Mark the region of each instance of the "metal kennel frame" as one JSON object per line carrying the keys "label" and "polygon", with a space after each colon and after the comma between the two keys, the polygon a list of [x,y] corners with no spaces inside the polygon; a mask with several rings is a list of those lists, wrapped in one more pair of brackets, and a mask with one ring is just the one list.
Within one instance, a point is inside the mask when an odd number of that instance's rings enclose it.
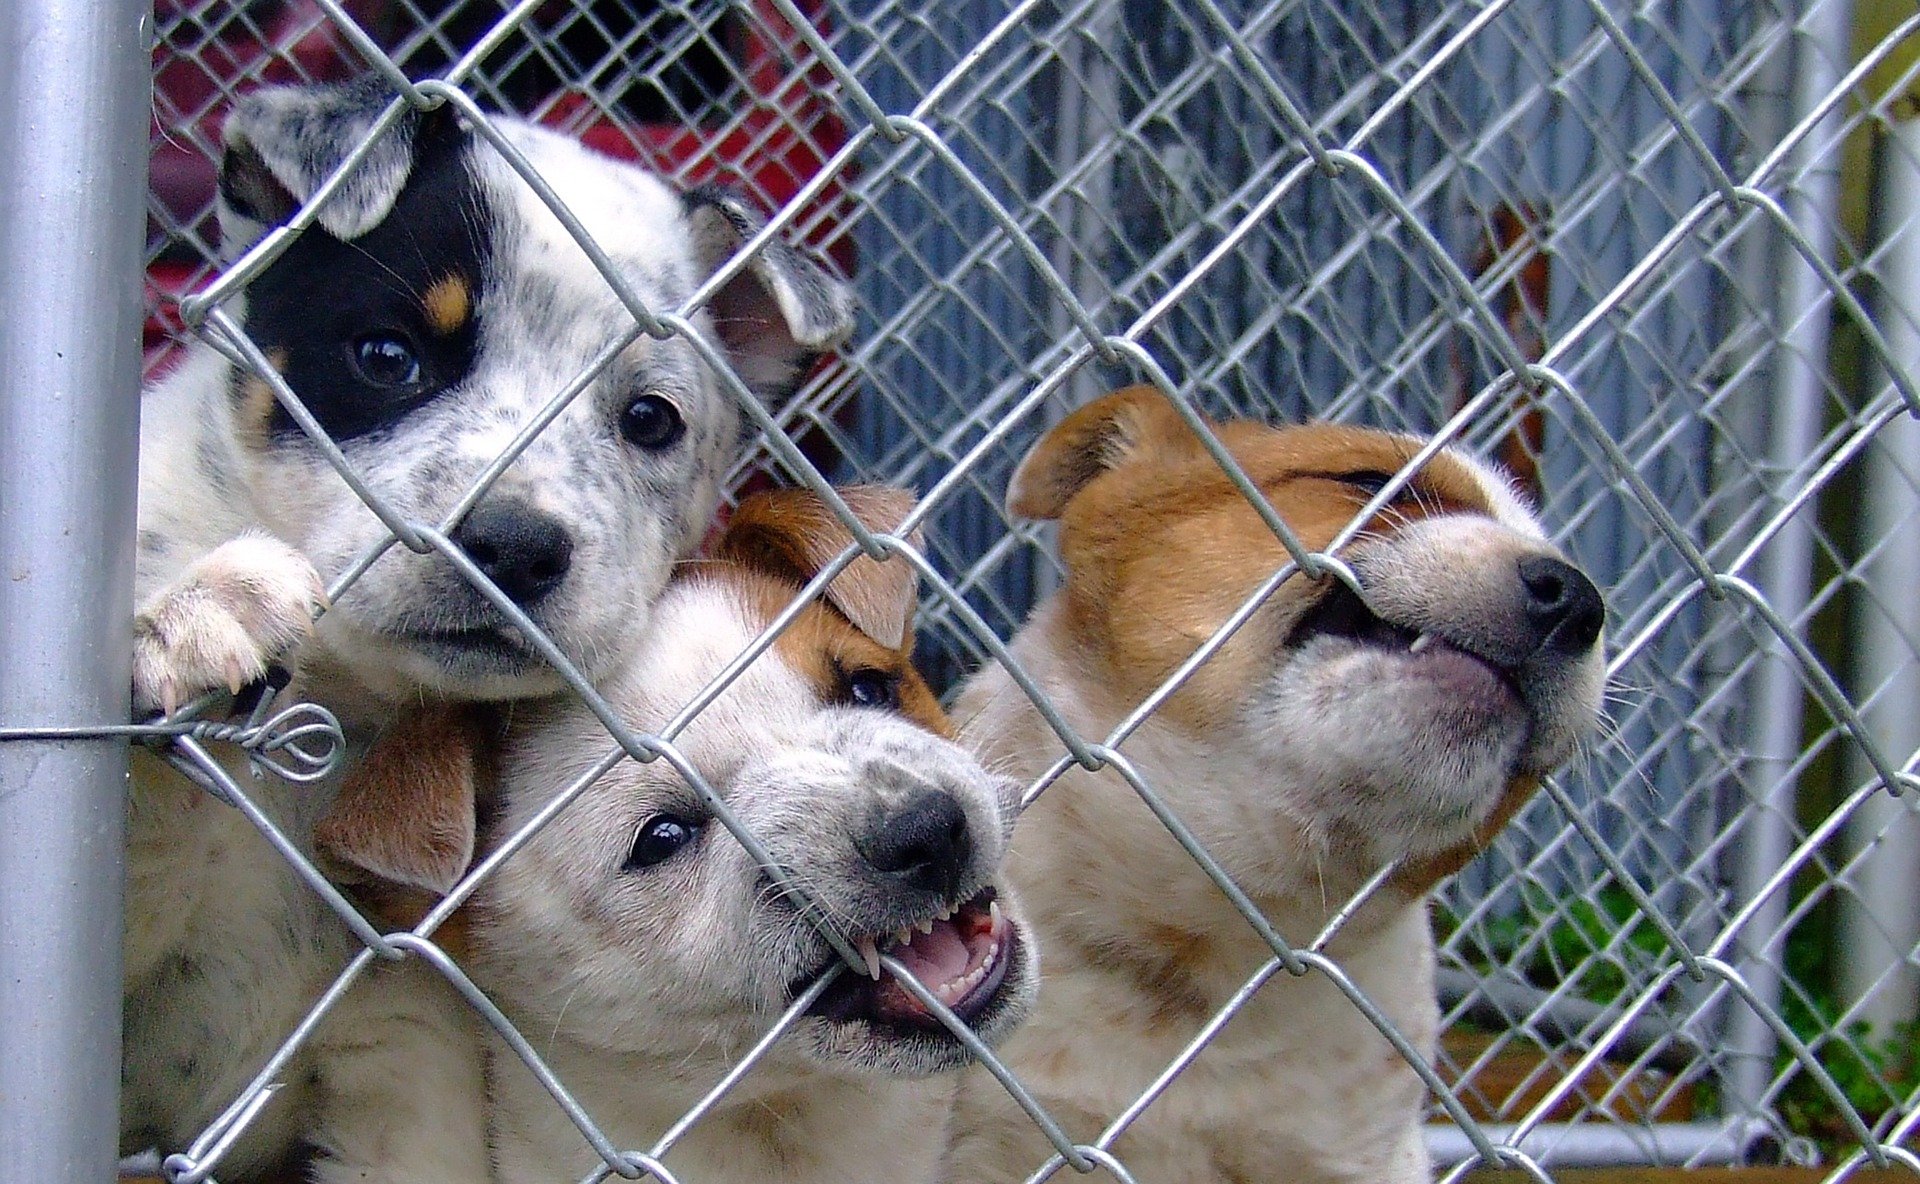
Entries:
{"label": "metal kennel frame", "polygon": [[[0,685],[0,1162],[33,1179],[101,1178],[113,1165],[120,797],[127,741],[164,744],[187,728],[126,726],[141,116],[152,85],[145,251],[147,371],[190,332],[246,343],[222,305],[262,260],[218,268],[208,217],[218,117],[234,93],[261,82],[379,71],[399,103],[524,112],[687,181],[728,179],[849,276],[860,296],[860,331],[793,401],[756,421],[738,479],[899,481],[924,496],[926,552],[859,531],[862,546],[923,569],[922,651],[942,686],[987,660],[1059,574],[1036,531],[999,508],[1010,467],[1047,423],[1109,385],[1146,381],[1198,412],[1343,419],[1438,433],[1508,460],[1565,548],[1609,590],[1611,694],[1604,735],[1436,900],[1447,1039],[1432,1066],[1432,1143],[1449,1178],[1500,1161],[1539,1179],[1587,1163],[1827,1162],[1837,1182],[1864,1164],[1920,1166],[1920,794],[1920,426],[1920,139],[1911,123],[1920,17],[1844,0],[954,0],[522,0],[159,0],[52,0],[0,8],[0,300]],[[408,951],[461,978],[431,940],[440,913],[356,961]],[[608,1173],[670,1175],[670,1155],[601,1143]],[[218,1129],[163,1165],[180,1182],[218,1172]],[[672,748],[672,737],[620,736],[608,759]],[[646,332],[685,333],[687,310],[652,309]],[[445,545],[437,524],[415,523],[406,545]],[[1105,1153],[1061,1144],[1076,1168]]]}

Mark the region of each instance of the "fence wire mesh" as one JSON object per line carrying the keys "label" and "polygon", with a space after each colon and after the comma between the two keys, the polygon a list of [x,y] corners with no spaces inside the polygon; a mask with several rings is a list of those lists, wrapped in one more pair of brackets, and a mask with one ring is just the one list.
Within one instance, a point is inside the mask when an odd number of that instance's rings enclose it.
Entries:
{"label": "fence wire mesh", "polygon": [[[1706,1162],[1775,1157],[1853,1165],[1913,1153],[1920,1094],[1913,903],[1920,834],[1910,771],[1920,745],[1920,629],[1911,553],[1920,514],[1920,441],[1912,433],[1913,251],[1903,186],[1920,177],[1920,140],[1904,133],[1914,20],[1853,47],[1850,6],[1818,3],[1372,0],[1052,0],[1048,3],[562,0],[506,7],[477,0],[159,0],[149,216],[149,368],[158,373],[187,334],[177,302],[219,276],[212,212],[221,115],[235,95],[268,81],[446,76],[482,110],[522,113],[689,184],[718,177],[744,191],[848,275],[859,296],[858,332],[776,417],[823,478],[901,483],[931,496],[926,557],[989,631],[1005,639],[1060,573],[1033,529],[1001,509],[1010,469],[1046,424],[1110,386],[1152,380],[1217,416],[1321,417],[1451,435],[1514,466],[1568,553],[1609,592],[1612,693],[1605,736],[1440,893],[1435,917],[1446,1025],[1438,1067],[1457,1106],[1433,1112],[1442,1162],[1472,1163],[1483,1144],[1444,1131],[1458,1113],[1519,1163]],[[942,687],[992,656],[954,601],[927,598],[921,650]],[[733,475],[808,478],[775,458],[764,433]]]}

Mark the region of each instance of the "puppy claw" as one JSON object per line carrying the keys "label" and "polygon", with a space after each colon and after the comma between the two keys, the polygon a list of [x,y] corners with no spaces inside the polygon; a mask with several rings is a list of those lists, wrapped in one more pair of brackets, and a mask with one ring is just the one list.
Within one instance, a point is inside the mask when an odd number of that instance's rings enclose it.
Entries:
{"label": "puppy claw", "polygon": [[1417,655],[1430,645],[1434,638],[1430,632],[1421,632],[1409,646],[1408,653]]}
{"label": "puppy claw", "polygon": [[286,545],[266,536],[248,535],[229,541],[198,560],[142,609],[135,621],[134,696],[136,710],[145,713],[157,705],[169,715],[195,696],[223,687],[234,694],[267,675],[269,664],[297,649],[311,635],[313,617],[327,605],[325,587],[309,560]]}

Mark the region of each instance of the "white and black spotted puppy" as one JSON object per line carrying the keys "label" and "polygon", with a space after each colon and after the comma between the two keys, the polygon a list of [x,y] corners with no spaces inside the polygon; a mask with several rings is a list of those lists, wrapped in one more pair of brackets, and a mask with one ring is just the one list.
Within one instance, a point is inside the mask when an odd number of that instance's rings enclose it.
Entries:
{"label": "white and black spotted puppy", "polygon": [[[449,534],[466,555],[591,678],[621,660],[645,629],[673,562],[698,543],[740,440],[741,412],[687,340],[632,336],[634,318],[573,237],[484,137],[445,108],[403,116],[318,209],[316,219],[229,307],[365,486],[407,520],[438,525],[559,393],[579,386]],[[559,680],[525,637],[440,555],[386,549],[311,627],[324,587],[377,548],[388,533],[265,382],[204,343],[143,399],[134,706],[142,713],[257,679],[276,658],[298,659],[298,693],[334,711],[357,749],[404,703],[512,697],[555,690]],[[153,758],[140,758],[132,783],[122,1144],[179,1151],[232,1100],[345,962],[348,938],[251,826]],[[244,1179],[304,1144],[318,1147],[321,1178],[462,1178],[463,1165],[409,1163],[385,1132],[409,1127],[408,1111],[431,1107],[392,1066],[460,1055],[433,1008],[414,1008],[433,984],[381,990],[400,973],[389,968],[355,988],[285,1074],[285,1087],[220,1163],[222,1179]],[[523,122],[496,125],[550,185],[648,310],[677,310],[761,224],[744,206],[718,192],[675,193],[656,177]],[[263,90],[242,100],[228,120],[221,188],[223,222],[234,253],[293,216],[368,133],[390,97],[375,84]],[[769,242],[693,319],[753,391],[775,397],[851,327],[848,291],[784,245]],[[358,843],[400,861],[366,869],[386,878],[439,887],[465,866],[469,851]],[[330,793],[271,781],[245,783],[297,844],[307,844]]]}

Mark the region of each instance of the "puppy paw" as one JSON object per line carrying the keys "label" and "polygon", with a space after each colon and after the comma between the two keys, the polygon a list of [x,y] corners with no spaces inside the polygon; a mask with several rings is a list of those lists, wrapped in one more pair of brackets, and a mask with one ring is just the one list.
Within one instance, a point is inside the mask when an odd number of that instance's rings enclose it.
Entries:
{"label": "puppy paw", "polygon": [[266,675],[269,664],[293,650],[311,635],[313,616],[328,603],[318,572],[305,557],[274,538],[251,535],[231,540],[194,562],[177,580],[154,597],[136,616],[133,672],[135,712],[143,715],[158,709],[170,714],[182,703],[221,686],[234,692]]}

